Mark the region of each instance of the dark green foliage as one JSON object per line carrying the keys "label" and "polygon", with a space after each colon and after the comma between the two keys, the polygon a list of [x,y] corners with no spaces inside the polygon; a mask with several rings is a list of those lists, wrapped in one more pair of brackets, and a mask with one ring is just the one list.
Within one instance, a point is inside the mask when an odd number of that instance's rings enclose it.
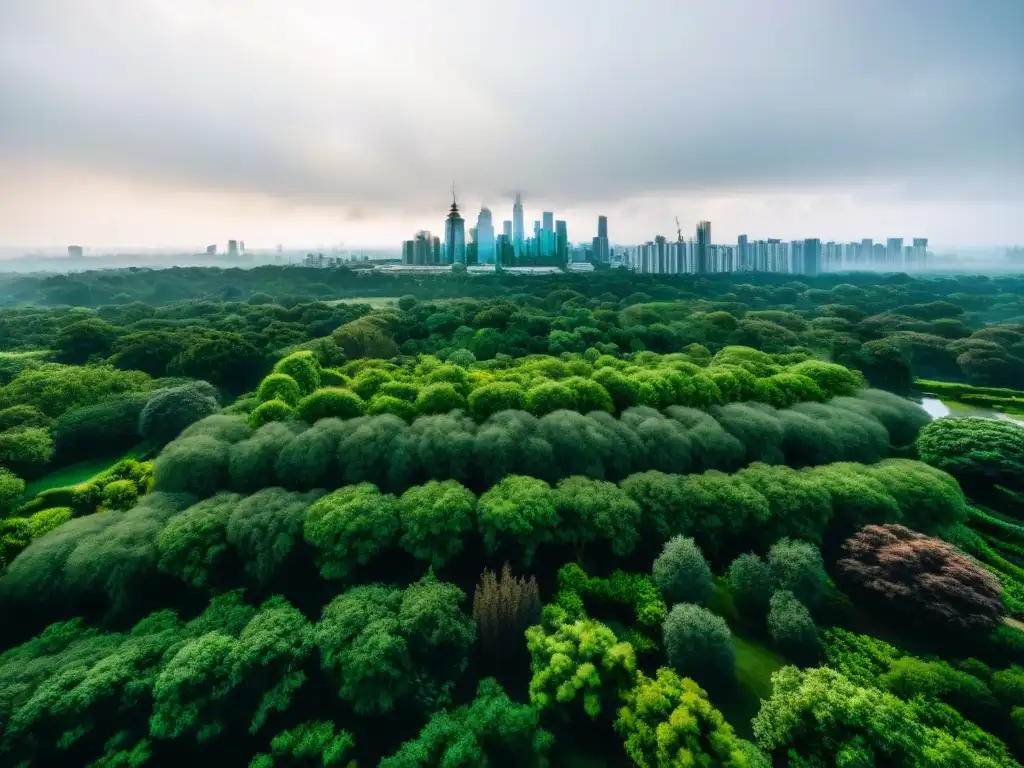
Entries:
{"label": "dark green foliage", "polygon": [[276,735],[271,741],[269,754],[262,753],[254,757],[250,764],[250,768],[271,768],[276,765],[288,765],[298,762],[308,762],[329,768],[345,765],[346,758],[355,744],[354,738],[348,731],[338,730],[335,724],[329,721],[318,721],[304,723]]}
{"label": "dark green foliage", "polygon": [[226,540],[237,552],[247,574],[259,585],[276,582],[303,539],[303,526],[307,509],[320,496],[316,492],[301,494],[273,487],[263,489],[239,501],[230,512],[226,525]]}
{"label": "dark green foliage", "polygon": [[480,497],[478,505],[479,528],[486,550],[493,553],[502,547],[513,545],[522,549],[523,564],[530,564],[539,546],[554,540],[559,521],[554,494],[549,485],[541,480],[511,474]]}
{"label": "dark green foliage", "polygon": [[665,652],[669,663],[682,676],[691,677],[700,683],[709,684],[731,681],[734,676],[735,660],[729,628],[723,619],[702,606],[682,603],[674,606],[664,621],[663,632]]}
{"label": "dark green foliage", "polygon": [[714,590],[713,576],[705,558],[693,539],[681,536],[675,536],[667,542],[653,565],[651,578],[669,604],[682,603],[705,604]]}
{"label": "dark green foliage", "polygon": [[430,563],[434,567],[440,567],[456,557],[463,549],[465,540],[475,525],[476,496],[456,481],[432,481],[426,484],[409,489],[398,499],[398,512],[401,531],[400,546],[411,554]]}
{"label": "dark green foliage", "polygon": [[68,411],[54,420],[52,427],[56,460],[61,463],[67,463],[94,456],[98,453],[113,455],[129,448],[139,442],[139,417],[151,397],[149,392],[140,392],[112,396],[98,403]]}
{"label": "dark green foliage", "polygon": [[769,602],[774,591],[771,569],[760,557],[752,553],[746,553],[739,556],[730,564],[727,574],[728,585],[736,607],[744,614],[754,618],[759,618],[765,615],[769,608]]}
{"label": "dark green foliage", "polygon": [[633,550],[639,537],[637,528],[641,512],[639,506],[623,491],[612,483],[576,476],[561,481],[554,490],[554,502],[559,520],[556,534],[558,538],[573,545],[578,559],[582,559],[584,549],[587,544],[601,541],[617,556],[627,555]]}
{"label": "dark green foliage", "polygon": [[966,485],[973,487],[996,483],[1015,488],[1024,488],[1021,479],[1024,475],[1024,430],[1012,423],[991,419],[942,418],[933,422],[923,429],[917,439],[917,449],[922,460],[952,475]]}
{"label": "dark green foliage", "polygon": [[789,658],[800,661],[813,661],[817,655],[818,643],[818,630],[806,606],[788,590],[779,590],[771,597],[767,619],[767,625],[769,633],[776,644]]}
{"label": "dark green foliage", "polygon": [[398,535],[399,527],[398,506],[394,496],[383,494],[369,482],[343,488],[320,499],[308,509],[303,526],[304,538],[313,548],[322,576],[327,579],[344,579],[356,565],[365,565],[376,555],[389,549]]}
{"label": "dark green foliage", "polygon": [[806,542],[795,541],[784,538],[771,547],[766,562],[770,572],[772,588],[791,592],[798,600],[809,606],[818,605],[824,595],[827,578],[821,553],[815,546]]}
{"label": "dark green foliage", "polygon": [[139,433],[144,439],[160,444],[166,443],[178,436],[186,427],[220,410],[220,404],[215,389],[203,380],[157,392],[149,400],[139,415]]}

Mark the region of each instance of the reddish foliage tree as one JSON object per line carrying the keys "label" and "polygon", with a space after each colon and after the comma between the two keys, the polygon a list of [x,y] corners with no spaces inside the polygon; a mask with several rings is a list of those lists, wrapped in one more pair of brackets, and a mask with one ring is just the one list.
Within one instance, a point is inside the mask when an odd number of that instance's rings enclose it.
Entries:
{"label": "reddish foliage tree", "polygon": [[847,584],[883,598],[890,608],[902,611],[910,609],[923,618],[951,629],[966,630],[982,630],[991,628],[1002,614],[1001,586],[997,578],[948,543],[895,524],[867,525],[843,544],[844,557],[837,562],[840,579]]}

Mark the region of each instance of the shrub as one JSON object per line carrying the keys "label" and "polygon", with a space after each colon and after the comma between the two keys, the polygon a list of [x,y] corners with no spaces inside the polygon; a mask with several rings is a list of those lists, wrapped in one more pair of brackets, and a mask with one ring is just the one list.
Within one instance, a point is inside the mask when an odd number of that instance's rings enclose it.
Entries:
{"label": "shrub", "polygon": [[496,382],[479,387],[471,392],[468,399],[469,412],[476,421],[482,422],[495,413],[506,410],[524,410],[526,406],[526,393],[521,386],[513,382]]}
{"label": "shrub", "polygon": [[941,418],[927,425],[919,433],[916,444],[919,455],[923,461],[951,474],[967,487],[988,488],[992,483],[1019,489],[1024,488],[1024,430],[1013,423],[992,419]]}
{"label": "shrub", "polygon": [[669,663],[680,675],[690,677],[705,684],[732,681],[735,673],[735,661],[730,630],[724,619],[701,606],[686,603],[675,605],[670,611],[663,625],[663,633],[665,649]]}
{"label": "shrub", "polygon": [[652,579],[668,603],[688,603],[705,604],[710,598],[714,589],[714,582],[710,568],[701,551],[692,537],[675,536],[666,543],[661,553],[654,562],[652,570]]}
{"label": "shrub", "polygon": [[363,415],[365,411],[365,405],[361,398],[353,392],[346,389],[336,388],[324,388],[316,391],[301,400],[296,410],[298,417],[304,421],[311,423],[328,418],[350,419]]}
{"label": "shrub", "polygon": [[367,415],[391,414],[397,416],[407,422],[412,422],[418,415],[416,406],[411,402],[396,397],[377,393],[369,402],[366,409]]}
{"label": "shrub", "polygon": [[291,406],[281,400],[273,399],[262,403],[253,410],[247,418],[247,422],[253,429],[257,429],[271,422],[275,422],[286,421],[294,417],[295,411]]}
{"label": "shrub", "polygon": [[990,630],[1004,610],[1001,598],[1002,590],[998,579],[948,543],[913,531],[900,525],[868,525],[843,544],[843,558],[837,562],[839,577],[849,585],[876,598],[892,610],[916,616],[951,630]]}
{"label": "shrub", "polygon": [[108,509],[123,510],[128,509],[135,505],[139,496],[137,483],[131,480],[126,479],[112,481],[103,488],[103,503]]}
{"label": "shrub", "polygon": [[356,565],[364,565],[379,553],[387,551],[399,532],[399,517],[394,496],[382,494],[373,484],[361,483],[343,488],[325,496],[313,504],[307,512],[303,528],[305,540],[313,547],[321,575],[326,579],[344,579]]}
{"label": "shrub", "polygon": [[34,406],[22,404],[0,409],[0,432],[21,427],[46,427],[50,425],[50,419]]}
{"label": "shrub", "polygon": [[728,585],[736,607],[742,613],[758,618],[765,616],[769,609],[769,602],[773,593],[771,571],[767,564],[756,554],[749,553],[738,556],[730,565],[727,574]]}
{"label": "shrub", "polygon": [[315,391],[321,385],[320,374],[321,366],[313,352],[306,350],[293,353],[283,358],[274,365],[274,373],[289,375],[297,384],[302,394],[307,395]]}
{"label": "shrub", "polygon": [[811,661],[816,657],[818,648],[818,630],[806,606],[795,597],[793,593],[787,590],[779,590],[772,596],[767,617],[768,632],[781,651],[794,660]]}
{"label": "shrub", "polygon": [[15,508],[25,489],[25,482],[19,477],[12,472],[3,467],[0,467],[0,517],[5,516],[11,512]]}
{"label": "shrub", "polygon": [[444,414],[452,411],[466,408],[466,400],[453,383],[438,383],[429,385],[420,390],[416,400],[416,408],[419,413],[424,415],[439,414]]}
{"label": "shrub", "polygon": [[473,528],[476,508],[476,496],[455,480],[443,481],[433,481],[408,489],[398,501],[398,511],[402,534],[399,542],[401,547],[416,557],[429,562],[434,567],[441,567],[461,553],[464,540]]}
{"label": "shrub", "polygon": [[34,514],[28,519],[29,523],[31,538],[35,539],[57,528],[70,520],[73,515],[72,509],[68,507],[57,507],[40,511]]}
{"label": "shrub", "polygon": [[263,379],[258,390],[258,398],[260,403],[276,399],[284,402],[293,407],[297,404],[303,395],[298,384],[292,377],[282,373],[272,373]]}
{"label": "shrub", "polygon": [[216,391],[212,386],[202,380],[160,391],[153,395],[142,410],[139,417],[139,433],[145,439],[162,445],[177,437],[185,428],[198,421],[219,411],[220,406]]}

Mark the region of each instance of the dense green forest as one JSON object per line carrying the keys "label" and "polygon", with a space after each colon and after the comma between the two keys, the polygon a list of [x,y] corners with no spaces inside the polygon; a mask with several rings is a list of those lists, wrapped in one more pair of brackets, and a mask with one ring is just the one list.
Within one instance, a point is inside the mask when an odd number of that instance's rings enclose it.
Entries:
{"label": "dense green forest", "polygon": [[[53,276],[0,276],[0,764],[20,766],[176,766],[188,761],[229,766],[464,767],[491,766],[809,768],[832,766],[1015,767],[1024,756],[1024,425],[1024,278],[912,278],[902,275],[657,277],[603,271],[587,275],[399,278],[360,271],[275,268],[124,270]],[[921,398],[950,414],[934,420]]]}

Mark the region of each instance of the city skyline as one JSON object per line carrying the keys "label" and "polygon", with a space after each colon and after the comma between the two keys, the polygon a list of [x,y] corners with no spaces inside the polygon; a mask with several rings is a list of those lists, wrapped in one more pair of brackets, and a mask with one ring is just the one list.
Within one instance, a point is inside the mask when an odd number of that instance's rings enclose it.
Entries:
{"label": "city skyline", "polygon": [[[1024,73],[1024,52],[1014,33],[1024,26],[1024,5],[1017,0],[991,0],[982,12],[955,0],[826,4],[805,0],[700,2],[640,0],[625,15],[613,0],[567,0],[554,10],[539,0],[506,3],[444,0],[428,5],[399,0],[381,6],[321,0],[253,0],[242,14],[235,5],[189,0],[173,4],[112,0],[102,7],[56,0],[45,3],[5,3],[0,13],[0,95],[6,108],[0,136],[0,245],[65,246],[173,245],[243,238],[252,249],[282,242],[388,246],[433,223],[440,192],[456,177],[466,210],[501,209],[518,188],[530,202],[531,215],[554,210],[572,233],[588,234],[599,213],[615,222],[612,241],[640,242],[659,232],[672,238],[674,219],[713,221],[723,240],[740,235],[793,238],[810,231],[841,241],[896,232],[928,232],[936,247],[1024,243]],[[532,57],[495,56],[494,51],[518,50],[526,39],[538,53]]]}

